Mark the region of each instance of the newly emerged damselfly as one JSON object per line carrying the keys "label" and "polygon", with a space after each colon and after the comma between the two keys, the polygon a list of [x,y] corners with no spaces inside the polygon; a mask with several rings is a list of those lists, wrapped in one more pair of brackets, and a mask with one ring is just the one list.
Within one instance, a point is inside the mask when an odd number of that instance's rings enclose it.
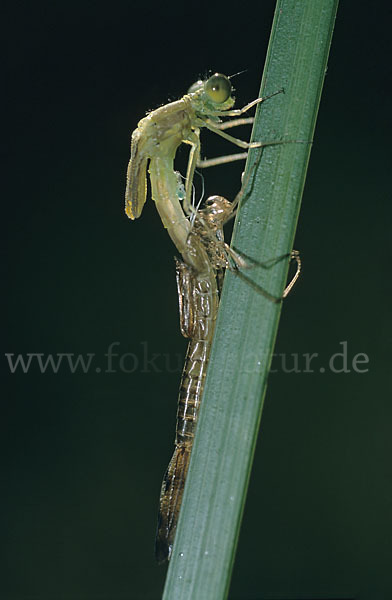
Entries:
{"label": "newly emerged damselfly", "polygon": [[[241,115],[257,104],[262,102],[267,98],[258,98],[240,109],[232,109],[235,101],[232,95],[232,86],[229,78],[224,75],[216,73],[206,80],[194,83],[180,100],[167,104],[151,112],[139,122],[131,137],[131,157],[128,165],[125,210],[129,218],[134,219],[140,217],[146,198],[146,173],[149,162],[149,167],[152,195],[163,223],[181,255],[185,249],[190,229],[190,223],[188,218],[195,210],[191,203],[193,178],[196,165],[209,166],[237,159],[237,155],[206,161],[204,165],[200,159],[200,129],[204,127],[244,149],[260,147],[282,142],[245,142],[226,133],[224,129],[243,124],[244,120]],[[185,180],[185,197],[181,205],[177,193],[177,179],[173,165],[177,149],[183,143],[189,144],[191,148]],[[228,122],[221,122],[221,116],[237,118]],[[250,117],[246,122],[253,122]]]}

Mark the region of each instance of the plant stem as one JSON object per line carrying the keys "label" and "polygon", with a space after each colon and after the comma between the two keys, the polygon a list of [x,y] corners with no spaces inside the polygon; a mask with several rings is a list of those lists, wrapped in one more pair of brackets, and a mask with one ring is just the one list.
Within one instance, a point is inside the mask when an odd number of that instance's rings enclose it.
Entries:
{"label": "plant stem", "polygon": [[[288,259],[278,262],[269,268],[254,267],[241,277],[228,273],[225,281],[210,364],[177,532],[163,598],[167,600],[221,600],[227,596],[270,366],[277,330],[281,307],[260,293],[260,287],[277,297],[282,295],[288,271]],[[277,3],[260,95],[268,95],[284,87],[284,92],[258,106],[253,134],[253,140],[269,141],[278,139],[290,142],[252,151],[249,156],[245,187],[233,237],[233,248],[262,263],[291,252],[293,242],[330,45],[338,0],[281,0]]]}

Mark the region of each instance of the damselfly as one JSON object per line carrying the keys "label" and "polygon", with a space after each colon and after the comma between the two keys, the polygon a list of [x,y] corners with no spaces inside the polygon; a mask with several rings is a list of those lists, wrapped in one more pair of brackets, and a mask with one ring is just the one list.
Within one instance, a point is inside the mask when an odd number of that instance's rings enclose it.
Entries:
{"label": "damselfly", "polygon": [[[196,165],[209,166],[238,158],[244,158],[244,154],[237,155],[200,162],[200,128],[205,127],[244,149],[260,147],[282,142],[245,142],[226,133],[224,129],[252,121],[252,119],[237,118],[257,104],[262,102],[267,98],[257,98],[241,109],[232,109],[235,101],[232,95],[232,86],[229,78],[224,75],[216,73],[206,80],[195,82],[181,99],[163,106],[151,112],[139,122],[131,137],[131,158],[128,166],[125,210],[129,218],[134,219],[140,217],[146,198],[146,172],[148,164],[153,198],[163,223],[181,255],[185,249],[190,229],[190,223],[187,217],[196,211],[191,203],[193,178]],[[176,152],[181,143],[189,144],[191,148],[185,180],[185,197],[181,206],[177,193],[177,179],[173,166]],[[221,122],[221,116],[236,117],[233,121]]]}

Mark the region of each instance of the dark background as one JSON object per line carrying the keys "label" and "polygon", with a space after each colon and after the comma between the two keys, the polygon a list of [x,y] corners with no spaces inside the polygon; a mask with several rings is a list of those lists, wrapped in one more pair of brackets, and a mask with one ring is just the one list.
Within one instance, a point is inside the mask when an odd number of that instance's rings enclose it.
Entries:
{"label": "dark background", "polygon": [[[123,199],[130,133],[146,111],[183,95],[191,83],[211,70],[231,74],[247,68],[235,81],[238,107],[257,96],[274,8],[272,0],[257,4],[256,16],[249,5],[172,4],[71,2],[3,3],[2,34],[6,42],[2,97],[10,102],[3,112],[2,236],[3,328],[1,355],[1,458],[1,537],[4,554],[1,562],[0,593],[1,600],[45,599],[159,599],[166,571],[154,563],[153,546],[160,482],[172,450],[179,371],[186,343],[179,334],[172,245],[149,199],[140,221],[130,222],[123,213]],[[389,3],[342,3],[338,15],[295,245],[303,256],[303,277],[283,308],[276,352],[299,357],[301,373],[286,373],[281,366],[271,375],[231,588],[232,600],[327,598],[385,599],[392,597],[391,554],[391,485],[390,296],[389,232],[391,227],[389,54],[387,44],[391,19]],[[19,368],[12,375],[4,353],[95,354],[89,373],[71,373],[64,362],[57,374],[40,372],[35,358],[27,374]],[[215,168],[206,174],[207,193],[221,193],[232,199],[240,186],[241,165]],[[350,373],[319,372],[342,345],[346,341]],[[208,157],[232,151],[230,144],[204,135]],[[352,371],[351,359],[360,352],[369,355],[368,373]],[[302,353],[319,353],[316,372],[304,374]],[[115,341],[114,352],[123,356],[123,371],[116,356],[109,374],[104,354]],[[188,150],[181,150],[178,165],[182,170]],[[157,353],[156,368],[144,362]]]}

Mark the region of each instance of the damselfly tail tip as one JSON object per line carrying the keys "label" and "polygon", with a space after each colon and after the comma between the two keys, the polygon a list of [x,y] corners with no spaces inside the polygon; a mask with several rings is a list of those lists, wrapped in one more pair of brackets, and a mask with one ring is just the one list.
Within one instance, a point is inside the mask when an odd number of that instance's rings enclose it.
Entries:
{"label": "damselfly tail tip", "polygon": [[163,564],[170,560],[171,551],[172,547],[167,543],[167,539],[163,539],[158,535],[156,539],[155,546],[155,558],[158,564]]}
{"label": "damselfly tail tip", "polygon": [[171,553],[173,540],[170,536],[170,533],[168,529],[167,522],[164,515],[160,508],[158,515],[158,519],[156,536],[155,541],[155,558],[158,564],[163,564],[169,560]]}

